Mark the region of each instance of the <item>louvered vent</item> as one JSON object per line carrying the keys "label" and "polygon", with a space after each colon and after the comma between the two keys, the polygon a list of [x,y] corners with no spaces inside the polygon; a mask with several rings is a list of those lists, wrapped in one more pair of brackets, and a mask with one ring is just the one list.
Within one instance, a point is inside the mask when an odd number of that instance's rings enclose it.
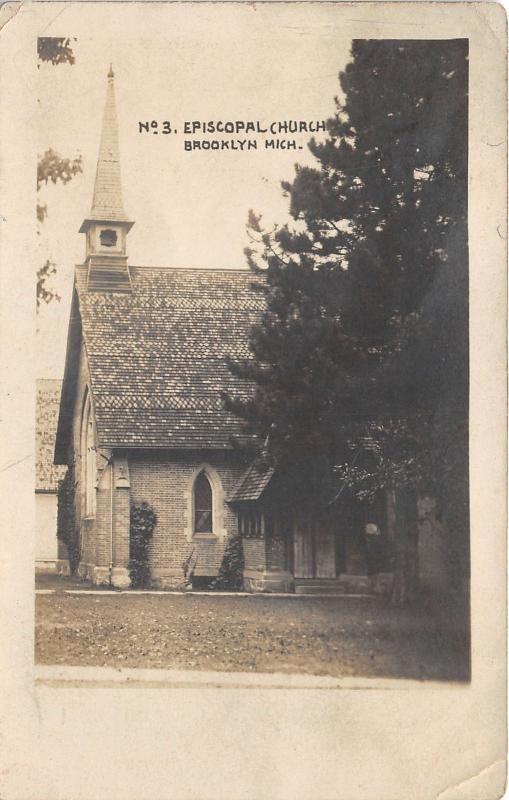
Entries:
{"label": "louvered vent", "polygon": [[112,291],[119,292],[128,292],[132,291],[132,286],[131,279],[126,257],[119,256],[118,258],[111,256],[103,259],[91,258],[89,262],[87,281],[87,291],[94,292],[108,292]]}

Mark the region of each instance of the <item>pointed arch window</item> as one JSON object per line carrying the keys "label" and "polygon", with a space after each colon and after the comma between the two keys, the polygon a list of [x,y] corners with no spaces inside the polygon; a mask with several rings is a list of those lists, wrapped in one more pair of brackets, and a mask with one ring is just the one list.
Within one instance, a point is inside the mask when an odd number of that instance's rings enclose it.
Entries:
{"label": "pointed arch window", "polygon": [[189,476],[184,495],[185,509],[185,522],[184,533],[186,541],[190,543],[197,540],[220,540],[225,538],[227,534],[225,526],[225,509],[224,492],[220,475],[212,464],[202,463],[193,470]]}
{"label": "pointed arch window", "polygon": [[82,495],[84,502],[84,507],[85,517],[95,516],[96,506],[96,460],[94,428],[91,404],[89,394],[87,394],[82,421],[81,444],[82,484]]}
{"label": "pointed arch window", "polygon": [[194,508],[194,533],[213,533],[213,494],[211,484],[205,472],[201,471],[198,475],[195,481],[193,498]]}

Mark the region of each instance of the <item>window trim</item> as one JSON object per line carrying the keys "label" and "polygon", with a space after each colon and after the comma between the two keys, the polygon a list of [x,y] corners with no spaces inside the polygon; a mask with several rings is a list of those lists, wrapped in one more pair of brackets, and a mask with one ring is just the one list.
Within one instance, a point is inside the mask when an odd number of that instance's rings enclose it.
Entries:
{"label": "window trim", "polygon": [[[87,386],[84,396],[80,435],[80,455],[81,463],[80,476],[81,480],[82,518],[87,519],[95,519],[97,508],[97,499],[96,495],[97,483],[97,466],[95,452],[96,443],[95,438],[95,426],[90,391]],[[89,449],[89,441],[92,441],[91,453]]]}
{"label": "window trim", "polygon": [[[105,249],[108,250],[112,249],[114,250],[119,248],[119,234],[116,229],[111,227],[105,228],[100,228],[99,233],[99,242],[101,249]],[[110,243],[108,243],[103,239],[111,239]]]}
{"label": "window trim", "polygon": [[[219,541],[225,538],[227,533],[224,524],[224,493],[221,480],[218,473],[210,464],[203,463],[193,470],[188,482],[185,493],[186,507],[187,511],[185,525],[185,538],[189,542],[204,540],[213,541]],[[195,524],[194,513],[194,489],[197,477],[203,472],[208,479],[212,493],[212,532],[199,533],[194,531]]]}
{"label": "window trim", "polygon": [[[214,533],[214,491],[206,471],[203,470],[196,476],[193,487],[193,535],[195,538],[197,534],[205,534],[210,535]],[[204,478],[210,492],[210,507],[198,509],[197,506],[197,496],[196,498],[197,485],[201,478]],[[210,514],[210,530],[205,530],[201,531],[197,530],[197,511]]]}

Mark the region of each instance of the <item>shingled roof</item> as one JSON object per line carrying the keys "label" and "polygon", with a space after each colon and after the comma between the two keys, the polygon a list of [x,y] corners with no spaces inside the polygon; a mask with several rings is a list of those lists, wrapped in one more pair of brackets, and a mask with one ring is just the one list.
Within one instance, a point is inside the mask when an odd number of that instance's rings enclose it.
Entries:
{"label": "shingled roof", "polygon": [[[224,410],[220,396],[222,390],[244,397],[252,391],[247,382],[231,375],[226,358],[241,359],[249,356],[248,341],[249,329],[259,318],[264,306],[264,297],[251,286],[257,279],[247,270],[181,269],[131,267],[132,293],[86,292],[86,267],[76,267],[76,282],[78,308],[89,365],[99,441],[104,447],[149,448],[223,449],[231,447],[231,436],[241,433],[241,422]],[[71,417],[64,410],[61,414],[56,455],[65,453]],[[72,381],[72,371],[68,362],[65,382]],[[63,402],[72,395],[64,384]]]}
{"label": "shingled roof", "polygon": [[62,381],[50,379],[38,379],[36,383],[36,483],[35,488],[36,492],[56,492],[59,480],[63,478],[66,469],[54,465],[53,458]]}

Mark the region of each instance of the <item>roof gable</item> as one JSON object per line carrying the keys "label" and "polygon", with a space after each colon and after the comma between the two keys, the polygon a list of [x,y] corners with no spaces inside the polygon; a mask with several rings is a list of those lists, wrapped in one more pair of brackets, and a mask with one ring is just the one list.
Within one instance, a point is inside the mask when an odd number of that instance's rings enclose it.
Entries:
{"label": "roof gable", "polygon": [[131,267],[133,290],[131,295],[85,291],[86,267],[77,267],[76,284],[100,445],[108,447],[219,449],[231,447],[231,436],[241,432],[240,421],[223,409],[219,393],[224,390],[237,395],[248,395],[253,389],[248,383],[231,375],[227,365],[227,358],[240,359],[249,357],[248,338],[250,327],[259,319],[264,306],[263,294],[253,290],[253,283],[261,281],[246,270],[172,269]]}

